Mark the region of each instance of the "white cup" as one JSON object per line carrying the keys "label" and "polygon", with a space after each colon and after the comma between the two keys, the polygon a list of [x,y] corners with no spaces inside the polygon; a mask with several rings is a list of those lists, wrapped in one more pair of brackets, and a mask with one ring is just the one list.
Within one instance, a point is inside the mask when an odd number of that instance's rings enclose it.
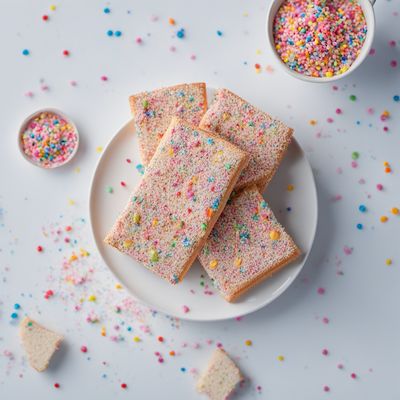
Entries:
{"label": "white cup", "polygon": [[375,31],[375,18],[373,6],[376,0],[357,0],[363,11],[367,27],[367,32],[365,40],[360,53],[351,65],[348,70],[341,74],[335,75],[331,77],[314,77],[305,75],[292,70],[282,61],[276,50],[273,35],[273,25],[275,16],[280,7],[285,0],[271,0],[271,2],[267,13],[266,26],[266,31],[267,39],[270,49],[276,60],[278,65],[286,71],[287,73],[296,78],[309,82],[323,83],[335,81],[349,75],[362,63],[369,53],[372,44]]}

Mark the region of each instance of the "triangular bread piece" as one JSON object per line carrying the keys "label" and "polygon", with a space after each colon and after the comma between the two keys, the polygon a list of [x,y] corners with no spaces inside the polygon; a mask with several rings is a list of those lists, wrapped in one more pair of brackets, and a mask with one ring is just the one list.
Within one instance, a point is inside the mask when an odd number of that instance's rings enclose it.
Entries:
{"label": "triangular bread piece", "polygon": [[243,378],[238,368],[223,349],[218,348],[214,352],[210,360],[207,368],[199,379],[197,385],[197,390],[201,393],[207,394],[210,400],[223,400],[227,398]]}
{"label": "triangular bread piece", "polygon": [[20,335],[22,340],[22,344],[26,352],[29,363],[33,368],[40,372],[46,370],[53,355],[59,348],[63,339],[63,336],[49,330],[40,325],[28,317],[25,317],[20,324]]}

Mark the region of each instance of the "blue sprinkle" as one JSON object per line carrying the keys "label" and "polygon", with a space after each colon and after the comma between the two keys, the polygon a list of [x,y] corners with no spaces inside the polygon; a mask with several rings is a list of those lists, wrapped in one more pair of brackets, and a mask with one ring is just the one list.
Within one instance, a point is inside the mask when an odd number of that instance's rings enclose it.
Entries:
{"label": "blue sprinkle", "polygon": [[360,223],[359,222],[356,226],[358,230],[362,230],[363,229],[363,225]]}
{"label": "blue sprinkle", "polygon": [[261,207],[261,208],[265,209],[267,206],[267,202],[264,200],[263,200],[260,205]]}
{"label": "blue sprinkle", "polygon": [[180,368],[181,372],[186,372],[186,368],[184,367],[182,367]]}
{"label": "blue sprinkle", "polygon": [[30,53],[31,52],[27,49],[24,49],[22,52],[22,53],[24,56],[28,56]]}
{"label": "blue sprinkle", "polygon": [[18,318],[18,314],[14,312],[14,313],[11,314],[11,318],[13,319],[17,319]]}
{"label": "blue sprinkle", "polygon": [[107,33],[108,36],[110,37],[114,35],[114,32],[112,30],[108,30]]}
{"label": "blue sprinkle", "polygon": [[20,304],[16,304],[18,303],[14,304],[14,309],[17,310],[21,308]]}
{"label": "blue sprinkle", "polygon": [[138,172],[142,175],[143,175],[145,171],[145,167],[141,164],[137,164],[139,165],[136,165],[136,168]]}
{"label": "blue sprinkle", "polygon": [[214,210],[218,209],[220,203],[220,199],[218,198],[214,200],[212,204],[211,208]]}
{"label": "blue sprinkle", "polygon": [[400,96],[399,95],[395,95],[394,94],[393,99],[395,102],[399,102],[400,100]]}
{"label": "blue sprinkle", "polygon": [[185,237],[182,242],[183,246],[186,247],[190,247],[190,240],[186,237]]}
{"label": "blue sprinkle", "polygon": [[287,211],[290,212],[291,211],[291,207],[287,207]]}
{"label": "blue sprinkle", "polygon": [[181,39],[185,37],[185,31],[183,28],[176,32],[177,37]]}
{"label": "blue sprinkle", "polygon": [[130,333],[132,331],[132,327],[129,326],[127,329]]}
{"label": "blue sprinkle", "polygon": [[221,37],[223,34],[223,32],[219,30],[217,30],[217,35]]}
{"label": "blue sprinkle", "polygon": [[106,7],[107,8],[103,8],[105,9],[103,10],[105,14],[109,14],[111,12],[110,8]]}
{"label": "blue sprinkle", "polygon": [[364,211],[365,213],[367,209],[365,205],[360,205],[359,207],[359,211],[364,213]]}
{"label": "blue sprinkle", "polygon": [[207,144],[212,145],[215,143],[213,139],[211,138],[207,138]]}
{"label": "blue sprinkle", "polygon": [[116,37],[120,37],[122,34],[122,32],[120,31],[115,31],[115,35]]}

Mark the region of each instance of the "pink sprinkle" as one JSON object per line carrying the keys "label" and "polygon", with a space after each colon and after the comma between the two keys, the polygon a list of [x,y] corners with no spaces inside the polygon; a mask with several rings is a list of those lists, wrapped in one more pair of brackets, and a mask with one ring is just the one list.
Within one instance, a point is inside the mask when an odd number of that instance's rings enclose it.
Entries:
{"label": "pink sprinkle", "polygon": [[192,60],[196,60],[197,56],[196,58],[196,55],[192,54],[194,55],[191,55],[190,59]]}
{"label": "pink sprinkle", "polygon": [[131,159],[127,158],[126,161],[126,162],[130,164],[131,163]]}
{"label": "pink sprinkle", "polygon": [[101,80],[104,81],[108,81],[108,77],[103,75],[102,77],[101,75]]}
{"label": "pink sprinkle", "polygon": [[398,67],[397,66],[397,61],[396,60],[391,60],[390,65],[392,68]]}
{"label": "pink sprinkle", "polygon": [[370,55],[372,56],[376,54],[376,49],[372,48],[371,48],[369,52],[369,56]]}
{"label": "pink sprinkle", "polygon": [[240,321],[244,318],[241,316],[239,316],[235,318],[236,321]]}
{"label": "pink sprinkle", "polygon": [[336,202],[342,200],[342,196],[340,195],[336,195],[332,197],[331,200],[332,202]]}
{"label": "pink sprinkle", "polygon": [[328,124],[329,123],[333,123],[334,122],[333,118],[329,117],[327,119]]}
{"label": "pink sprinkle", "polygon": [[163,363],[164,361],[164,360],[161,356],[158,360],[159,363]]}
{"label": "pink sprinkle", "polygon": [[384,132],[388,132],[389,130],[390,129],[386,126],[384,126],[383,129]]}
{"label": "pink sprinkle", "polygon": [[338,90],[338,86],[334,85],[333,84],[332,88],[335,92],[336,91]]}
{"label": "pink sprinkle", "polygon": [[365,184],[366,182],[364,178],[360,178],[358,182],[360,184]]}
{"label": "pink sprinkle", "polygon": [[143,42],[142,38],[141,37],[137,37],[135,41],[136,41],[137,44],[142,44]]}
{"label": "pink sprinkle", "polygon": [[31,91],[29,91],[25,93],[25,96],[30,98],[34,97],[34,93]]}
{"label": "pink sprinkle", "polygon": [[323,388],[323,389],[325,392],[329,392],[330,391],[330,387],[325,385]]}
{"label": "pink sprinkle", "polygon": [[336,114],[342,114],[342,110],[339,108],[336,109]]}
{"label": "pink sprinkle", "polygon": [[154,14],[151,18],[152,23],[153,22],[157,22],[159,19],[159,17],[155,15]]}
{"label": "pink sprinkle", "polygon": [[260,392],[262,391],[262,387],[258,385],[256,388],[257,391]]}
{"label": "pink sprinkle", "polygon": [[222,343],[219,342],[216,344],[218,348],[222,348],[223,347]]}
{"label": "pink sprinkle", "polygon": [[41,86],[41,90],[44,91],[49,91],[49,86],[44,84]]}
{"label": "pink sprinkle", "polygon": [[353,251],[353,248],[351,248],[345,245],[343,248],[344,253],[347,255],[351,255]]}
{"label": "pink sprinkle", "polygon": [[324,316],[322,320],[324,324],[329,324],[329,320],[330,322],[329,318],[325,317]]}
{"label": "pink sprinkle", "polygon": [[395,47],[396,45],[396,41],[394,40],[390,40],[388,43],[390,47]]}
{"label": "pink sprinkle", "polygon": [[352,168],[357,168],[358,167],[358,163],[356,161],[352,161],[351,164]]}
{"label": "pink sprinkle", "polygon": [[376,187],[378,191],[382,191],[383,189],[383,185],[381,184],[377,184]]}
{"label": "pink sprinkle", "polygon": [[370,107],[367,109],[367,113],[370,115],[373,115],[374,113],[374,109]]}
{"label": "pink sprinkle", "polygon": [[75,80],[71,80],[70,83],[71,86],[76,87],[77,86],[77,82]]}
{"label": "pink sprinkle", "polygon": [[327,356],[329,353],[330,352],[326,349],[323,349],[322,351],[322,355]]}
{"label": "pink sprinkle", "polygon": [[188,313],[190,310],[190,308],[188,306],[184,305],[183,305],[182,309],[184,313]]}
{"label": "pink sprinkle", "polygon": [[325,294],[325,288],[321,287],[320,286],[317,290],[317,293],[321,295]]}
{"label": "pink sprinkle", "polygon": [[48,299],[54,295],[54,292],[51,290],[49,290],[45,292],[44,298],[47,299]]}
{"label": "pink sprinkle", "polygon": [[172,52],[175,52],[176,51],[176,47],[175,46],[171,46],[169,50]]}
{"label": "pink sprinkle", "polygon": [[120,184],[122,187],[126,187],[127,186],[125,182],[123,181],[121,181]]}
{"label": "pink sprinkle", "polygon": [[87,353],[88,350],[86,346],[81,346],[80,350],[82,351],[80,352]]}
{"label": "pink sprinkle", "polygon": [[337,365],[338,370],[339,369],[343,369],[344,367],[344,365],[340,363]]}
{"label": "pink sprinkle", "polygon": [[350,373],[352,374],[350,375],[352,379],[356,379],[357,377],[356,373],[352,372],[354,373]]}
{"label": "pink sprinkle", "polygon": [[338,167],[336,170],[336,171],[338,174],[342,174],[343,171],[341,167]]}

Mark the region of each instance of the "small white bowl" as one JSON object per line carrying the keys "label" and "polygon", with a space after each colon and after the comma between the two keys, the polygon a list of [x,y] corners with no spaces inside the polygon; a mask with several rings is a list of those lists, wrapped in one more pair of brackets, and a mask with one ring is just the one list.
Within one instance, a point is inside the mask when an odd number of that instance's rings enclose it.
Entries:
{"label": "small white bowl", "polygon": [[[43,169],[53,169],[64,165],[71,161],[75,155],[78,149],[79,145],[79,133],[76,126],[72,120],[68,116],[62,112],[56,109],[52,108],[46,108],[37,111],[26,117],[20,127],[18,134],[18,147],[23,157],[29,162],[34,165]],[[68,158],[61,163],[48,166],[44,166],[39,163],[37,163],[24,152],[24,147],[22,141],[22,136],[24,132],[30,121],[38,116],[43,113],[52,113],[58,115],[67,121],[73,128],[76,134],[77,139],[75,148]]]}
{"label": "small white bowl", "polygon": [[322,83],[333,82],[351,74],[365,59],[369,53],[373,40],[375,32],[375,18],[373,6],[376,0],[357,0],[362,9],[366,20],[367,28],[367,33],[366,38],[359,55],[347,71],[341,74],[330,77],[313,77],[298,73],[287,67],[280,57],[276,50],[273,35],[273,25],[275,16],[281,5],[286,0],[272,0],[267,13],[266,26],[266,31],[267,41],[271,51],[276,60],[278,65],[289,74],[294,77],[307,82]]}

